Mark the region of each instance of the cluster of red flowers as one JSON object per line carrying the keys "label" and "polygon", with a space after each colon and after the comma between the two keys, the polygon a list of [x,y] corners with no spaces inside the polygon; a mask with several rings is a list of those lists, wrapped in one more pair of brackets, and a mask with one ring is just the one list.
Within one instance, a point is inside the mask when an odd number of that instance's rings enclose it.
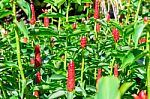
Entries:
{"label": "cluster of red flowers", "polygon": [[[48,17],[44,17],[44,26],[47,27],[49,26],[49,18]],[[48,13],[48,9],[43,10],[45,9],[42,9],[42,10],[44,13]]]}
{"label": "cluster of red flowers", "polygon": [[83,36],[80,40],[80,44],[81,48],[85,48],[86,44],[86,36]]}
{"label": "cluster of red flowers", "polygon": [[[36,77],[36,81],[35,79],[36,84],[39,84],[41,81],[41,75],[39,69],[39,68],[41,65],[40,51],[40,45],[36,45],[35,48],[35,58],[34,62],[32,58],[30,63],[33,63],[31,64],[35,63],[35,66],[38,71],[37,70]],[[39,97],[39,93],[40,95],[39,91],[34,91],[34,96]]]}
{"label": "cluster of red flowers", "polygon": [[136,94],[133,95],[134,99],[148,99],[148,97],[146,93],[145,91],[144,93],[143,89],[138,95]]}
{"label": "cluster of red flowers", "polygon": [[33,2],[31,2],[30,6],[32,14],[32,17],[30,21],[30,24],[33,25],[36,23],[36,19],[34,6]]}
{"label": "cluster of red flowers", "polygon": [[140,39],[139,40],[139,44],[146,43],[146,38],[144,37]]}
{"label": "cluster of red flowers", "polygon": [[100,32],[100,24],[98,23],[96,23],[96,32]]}
{"label": "cluster of red flowers", "polygon": [[117,28],[113,28],[112,30],[112,34],[115,42],[117,43],[119,39],[119,34],[120,36],[118,29]]}
{"label": "cluster of red flowers", "polygon": [[96,0],[95,3],[95,7],[94,12],[95,10],[94,14],[94,18],[97,19],[99,18],[99,0]]}
{"label": "cluster of red flowers", "polygon": [[71,92],[74,90],[75,86],[75,75],[74,62],[72,60],[68,65],[68,74],[67,85],[67,89],[70,93]]}

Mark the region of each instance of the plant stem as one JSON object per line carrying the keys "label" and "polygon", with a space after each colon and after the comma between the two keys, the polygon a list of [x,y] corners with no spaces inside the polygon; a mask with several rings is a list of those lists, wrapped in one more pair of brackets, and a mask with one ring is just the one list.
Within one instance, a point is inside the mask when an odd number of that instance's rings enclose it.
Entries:
{"label": "plant stem", "polygon": [[[58,27],[59,32],[60,34],[60,30],[61,18],[59,18]],[[61,13],[61,6],[59,9],[59,13]]]}
{"label": "plant stem", "polygon": [[66,14],[66,22],[68,22],[69,9],[70,5],[70,0],[68,0],[68,4]]}
{"label": "plant stem", "polygon": [[127,25],[130,13],[129,14],[130,2],[132,0],[128,0],[127,11],[128,11],[127,14],[126,20],[125,24]]}
{"label": "plant stem", "polygon": [[[23,85],[27,82],[26,81],[24,74],[22,65],[21,61],[20,48],[20,41],[18,31],[17,33],[16,28],[17,30],[16,25],[14,25],[15,36],[16,40],[16,46],[17,54],[18,66],[20,73],[22,81],[21,84],[22,82],[22,88],[21,99],[23,99],[24,91],[25,86]],[[15,21],[16,19],[16,8],[15,4],[16,4],[15,0],[13,2],[13,17]]]}
{"label": "plant stem", "polygon": [[82,58],[81,71],[81,86],[83,82],[83,80],[84,68],[84,49],[82,49]]}
{"label": "plant stem", "polygon": [[[147,69],[147,87],[148,95],[148,99],[150,99],[150,52],[148,52],[147,56],[148,60]],[[148,51],[150,51],[150,47],[148,39],[150,36],[149,37],[149,33],[148,31],[147,36],[146,49]]]}
{"label": "plant stem", "polygon": [[0,86],[3,93],[3,95],[4,99],[7,99],[7,96],[2,84],[2,81],[0,79]]}
{"label": "plant stem", "polygon": [[115,57],[113,57],[112,62],[110,65],[111,70],[110,71],[110,75],[114,74],[113,73],[113,68],[115,60]]}
{"label": "plant stem", "polygon": [[136,22],[138,18],[139,10],[140,10],[141,0],[139,0],[138,5],[138,6],[135,18],[134,22]]}

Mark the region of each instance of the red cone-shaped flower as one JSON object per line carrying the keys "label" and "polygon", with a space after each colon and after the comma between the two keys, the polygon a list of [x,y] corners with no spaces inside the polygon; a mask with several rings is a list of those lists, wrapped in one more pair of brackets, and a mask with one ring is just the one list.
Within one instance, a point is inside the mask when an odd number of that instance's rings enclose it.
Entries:
{"label": "red cone-shaped flower", "polygon": [[40,95],[39,91],[34,91],[33,95],[36,97],[39,97],[39,93]]}
{"label": "red cone-shaped flower", "polygon": [[36,19],[34,6],[33,2],[31,2],[30,6],[32,14],[32,19],[31,17],[30,24],[32,25],[36,23]]}
{"label": "red cone-shaped flower", "polygon": [[38,85],[41,81],[41,75],[39,70],[36,74],[36,82]]}
{"label": "red cone-shaped flower", "polygon": [[146,25],[148,21],[148,17],[144,17],[144,22]]}
{"label": "red cone-shaped flower", "polygon": [[97,79],[96,83],[98,83],[98,81],[99,81],[101,77],[102,69],[100,67],[98,70]]}
{"label": "red cone-shaped flower", "polygon": [[107,22],[111,21],[110,20],[110,14],[108,12],[107,17]]}
{"label": "red cone-shaped flower", "polygon": [[[48,17],[44,17],[44,26],[47,27],[49,26],[49,18]],[[44,10],[43,11],[43,12],[48,13],[48,10],[46,9]]]}
{"label": "red cone-shaped flower", "polygon": [[144,37],[139,40],[139,44],[146,43],[146,38]]}
{"label": "red cone-shaped flower", "polygon": [[118,77],[118,64],[115,64],[114,67],[114,76],[117,77]]}
{"label": "red cone-shaped flower", "polygon": [[139,98],[142,99],[148,99],[146,92],[145,92],[142,90],[139,94]]}
{"label": "red cone-shaped flower", "polygon": [[118,29],[117,28],[113,28],[112,30],[112,34],[115,42],[118,42],[119,38],[119,34],[120,36]]}
{"label": "red cone-shaped flower", "polygon": [[96,23],[96,32],[100,32],[100,24],[98,23]]}
{"label": "red cone-shaped flower", "polygon": [[74,62],[72,60],[68,65],[68,72],[67,85],[67,89],[70,93],[71,92],[74,90],[75,86],[75,75]]}
{"label": "red cone-shaped flower", "polygon": [[24,43],[27,43],[28,42],[28,38],[26,37],[24,37],[23,40]]}
{"label": "red cone-shaped flower", "polygon": [[133,95],[134,99],[139,99],[141,98],[137,95],[135,94]]}
{"label": "red cone-shaped flower", "polygon": [[83,36],[80,40],[80,44],[81,48],[84,48],[86,45],[86,36]]}
{"label": "red cone-shaped flower", "polygon": [[95,3],[94,16],[95,19],[98,19],[99,17],[99,0],[96,0]]}
{"label": "red cone-shaped flower", "polygon": [[40,47],[41,46],[37,45],[35,47],[35,65],[37,68],[40,67],[41,63],[40,52]]}
{"label": "red cone-shaped flower", "polygon": [[72,29],[74,29],[75,30],[77,26],[76,23],[73,23],[72,25]]}

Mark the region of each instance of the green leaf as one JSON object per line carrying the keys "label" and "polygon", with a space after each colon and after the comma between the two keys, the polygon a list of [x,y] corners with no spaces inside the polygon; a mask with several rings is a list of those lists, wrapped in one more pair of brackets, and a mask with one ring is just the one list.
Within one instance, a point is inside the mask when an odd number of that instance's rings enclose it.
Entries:
{"label": "green leaf", "polygon": [[58,31],[51,28],[39,27],[38,28],[34,28],[30,30],[31,35],[36,36],[58,36]]}
{"label": "green leaf", "polygon": [[134,53],[128,52],[127,56],[126,54],[122,61],[121,69],[122,68],[123,69],[127,67],[129,65],[134,61],[135,57],[133,54]]}
{"label": "green leaf", "polygon": [[144,22],[139,22],[135,24],[134,29],[134,33],[132,37],[133,40],[135,44],[135,47],[137,47],[138,43],[138,41],[140,37],[145,26],[143,23]]}
{"label": "green leaf", "polygon": [[22,19],[19,23],[16,19],[15,21],[14,21],[19,29],[24,35],[26,37],[28,37],[29,32],[28,32],[27,28],[24,23]]}
{"label": "green leaf", "polygon": [[8,16],[12,14],[12,11],[4,10],[0,10],[0,18],[2,18]]}
{"label": "green leaf", "polygon": [[21,9],[25,12],[28,17],[29,21],[31,18],[31,11],[29,3],[24,0],[17,0],[17,3]]}
{"label": "green leaf", "polygon": [[52,12],[53,13],[44,13],[38,16],[38,18],[48,17],[49,18],[60,18],[61,16],[61,18],[65,16],[60,13],[56,13]]}
{"label": "green leaf", "polygon": [[54,2],[58,5],[57,6],[59,10],[61,6],[66,0],[56,0],[56,2]]}
{"label": "green leaf", "polygon": [[60,90],[56,91],[56,92],[51,94],[48,99],[55,99],[61,96],[65,95],[65,91],[63,90]]}
{"label": "green leaf", "polygon": [[117,99],[119,94],[118,87],[119,89],[119,81],[116,77],[112,76],[105,76],[107,77],[103,77],[99,80],[98,85],[98,91],[96,95],[96,99]]}
{"label": "green leaf", "polygon": [[120,94],[122,97],[129,88],[130,87],[133,85],[133,82],[125,82],[127,83],[123,83],[120,88],[119,90],[120,92]]}
{"label": "green leaf", "polygon": [[54,80],[58,80],[65,79],[67,78],[63,75],[57,74],[53,74],[50,78],[50,79]]}

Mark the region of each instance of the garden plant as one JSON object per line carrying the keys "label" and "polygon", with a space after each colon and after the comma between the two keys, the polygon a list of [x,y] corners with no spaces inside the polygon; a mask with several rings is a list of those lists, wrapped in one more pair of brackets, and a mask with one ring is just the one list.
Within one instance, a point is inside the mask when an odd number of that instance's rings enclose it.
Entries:
{"label": "garden plant", "polygon": [[150,0],[0,0],[0,99],[150,99],[150,19]]}

